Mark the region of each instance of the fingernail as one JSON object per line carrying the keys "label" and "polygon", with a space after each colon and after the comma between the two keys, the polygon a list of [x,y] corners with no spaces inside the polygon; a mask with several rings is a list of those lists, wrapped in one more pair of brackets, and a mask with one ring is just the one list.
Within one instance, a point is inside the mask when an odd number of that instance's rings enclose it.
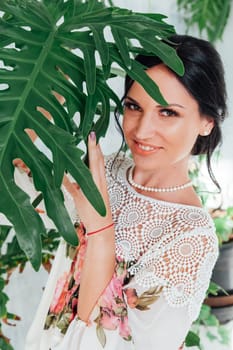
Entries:
{"label": "fingernail", "polygon": [[90,134],[90,138],[93,142],[96,138],[96,136],[95,131],[91,131]]}

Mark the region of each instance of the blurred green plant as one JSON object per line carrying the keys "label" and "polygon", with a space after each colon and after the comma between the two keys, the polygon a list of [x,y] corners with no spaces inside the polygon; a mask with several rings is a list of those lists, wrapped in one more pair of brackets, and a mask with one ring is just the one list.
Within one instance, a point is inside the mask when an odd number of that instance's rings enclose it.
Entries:
{"label": "blurred green plant", "polygon": [[[220,323],[216,316],[211,312],[211,307],[203,303],[197,320],[193,323],[192,327],[187,336],[185,342],[186,347],[191,347],[195,346],[201,350],[205,350],[201,341],[201,333],[200,335],[201,326],[205,328],[206,334],[205,332],[207,338],[212,341],[214,340],[223,345],[229,345],[231,336],[229,331],[222,325]],[[212,295],[217,296],[220,291],[225,292],[220,286],[211,281],[209,287],[206,293],[206,296]]]}
{"label": "blurred green plant", "polygon": [[[205,155],[196,157],[190,165],[189,175],[193,182],[196,191],[199,195],[203,205],[208,210],[213,219],[220,248],[223,243],[227,242],[233,238],[233,207],[229,207],[225,209],[220,206],[211,210],[208,206],[209,203],[214,202],[215,197],[221,194],[214,191],[208,191],[205,176],[202,176],[203,167],[205,163]],[[206,332],[205,333],[206,337],[212,341],[217,341],[219,344],[230,345],[230,332],[222,325],[220,323],[216,316],[212,312],[210,306],[203,303],[200,312],[198,319],[193,323],[192,327],[187,336],[185,342],[186,346],[189,347],[196,346],[199,350],[204,350],[200,334],[201,326],[205,328]],[[206,296],[210,296],[212,295],[217,296],[220,291],[226,294],[227,293],[222,287],[211,281],[207,291]],[[219,150],[217,150],[214,155],[214,161],[218,161],[219,157]]]}
{"label": "blurred green plant", "polygon": [[213,218],[215,225],[216,229],[216,233],[218,237],[220,247],[224,242],[228,242],[228,241],[233,238],[233,207],[229,207],[225,209],[216,209],[212,210],[211,214]]}
{"label": "blurred green plant", "polygon": [[221,40],[228,20],[232,4],[232,0],[177,0],[178,10],[183,16],[187,27],[187,31],[196,27],[198,30],[200,35],[205,34],[209,40],[213,43],[220,39]]}
{"label": "blurred green plant", "polygon": [[[17,239],[11,226],[5,225],[1,225],[0,228],[0,350],[14,350],[10,344],[10,339],[3,335],[2,328],[3,322],[5,325],[14,326],[16,321],[20,320],[19,316],[9,312],[7,307],[7,303],[9,299],[7,295],[4,291],[5,286],[9,283],[11,275],[15,271],[22,273],[25,267],[28,262],[28,259],[25,254],[19,246]],[[52,261],[54,257],[54,253],[58,246],[60,238],[60,236],[56,230],[51,229],[42,235],[42,264],[44,268],[48,271],[50,271]]]}

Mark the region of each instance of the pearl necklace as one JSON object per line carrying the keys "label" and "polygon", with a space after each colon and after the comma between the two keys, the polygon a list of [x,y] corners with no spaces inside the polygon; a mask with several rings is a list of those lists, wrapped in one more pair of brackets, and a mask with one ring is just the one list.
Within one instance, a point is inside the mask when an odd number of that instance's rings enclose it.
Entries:
{"label": "pearl necklace", "polygon": [[192,181],[190,181],[184,184],[172,187],[163,188],[149,187],[143,186],[134,182],[133,179],[133,171],[134,167],[132,166],[129,170],[128,178],[128,182],[134,187],[141,190],[149,192],[172,192],[184,189],[188,187],[192,186]]}

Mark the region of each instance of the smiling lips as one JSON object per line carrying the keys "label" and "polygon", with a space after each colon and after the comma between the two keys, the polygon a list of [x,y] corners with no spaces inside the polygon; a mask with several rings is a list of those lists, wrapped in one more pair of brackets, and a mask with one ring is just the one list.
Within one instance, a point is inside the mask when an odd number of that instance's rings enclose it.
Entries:
{"label": "smiling lips", "polygon": [[143,150],[146,151],[153,151],[154,149],[154,147],[142,145],[143,144],[138,144],[138,147]]}
{"label": "smiling lips", "polygon": [[153,146],[140,143],[136,141],[134,141],[134,146],[135,144],[134,151],[137,153],[144,155],[148,154],[148,155],[157,151],[163,148],[158,146]]}

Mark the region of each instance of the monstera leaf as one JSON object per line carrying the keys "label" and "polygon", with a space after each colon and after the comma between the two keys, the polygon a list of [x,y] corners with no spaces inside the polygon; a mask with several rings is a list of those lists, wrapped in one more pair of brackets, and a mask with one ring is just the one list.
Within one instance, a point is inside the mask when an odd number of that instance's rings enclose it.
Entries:
{"label": "monstera leaf", "polygon": [[[19,244],[30,260],[35,269],[39,268],[41,260],[41,236],[45,231],[44,224],[32,205],[29,196],[15,184],[13,160],[17,158],[22,159],[32,172],[35,189],[43,195],[47,214],[53,221],[58,230],[69,243],[77,245],[77,238],[72,224],[64,205],[64,199],[60,188],[65,171],[70,173],[92,204],[101,215],[105,215],[105,209],[101,196],[94,184],[90,173],[83,161],[84,152],[78,147],[81,141],[85,141],[90,130],[96,130],[98,138],[105,135],[109,122],[110,102],[120,107],[120,101],[108,85],[108,79],[112,78],[111,69],[113,63],[118,65],[133,78],[139,81],[154,98],[161,103],[165,103],[157,87],[148,77],[144,71],[144,67],[133,61],[133,56],[138,50],[158,54],[165,63],[179,74],[183,74],[183,67],[174,50],[159,40],[173,34],[174,28],[163,21],[164,16],[157,14],[141,14],[114,7],[107,7],[103,1],[59,0],[0,0],[0,10],[2,14],[0,21],[0,210],[14,226]],[[31,142],[26,130],[33,130],[52,156],[43,153]],[[43,111],[49,112],[53,119],[45,119]],[[57,95],[63,96],[64,104],[59,103]],[[138,47],[134,44],[131,39],[136,39]]]}

